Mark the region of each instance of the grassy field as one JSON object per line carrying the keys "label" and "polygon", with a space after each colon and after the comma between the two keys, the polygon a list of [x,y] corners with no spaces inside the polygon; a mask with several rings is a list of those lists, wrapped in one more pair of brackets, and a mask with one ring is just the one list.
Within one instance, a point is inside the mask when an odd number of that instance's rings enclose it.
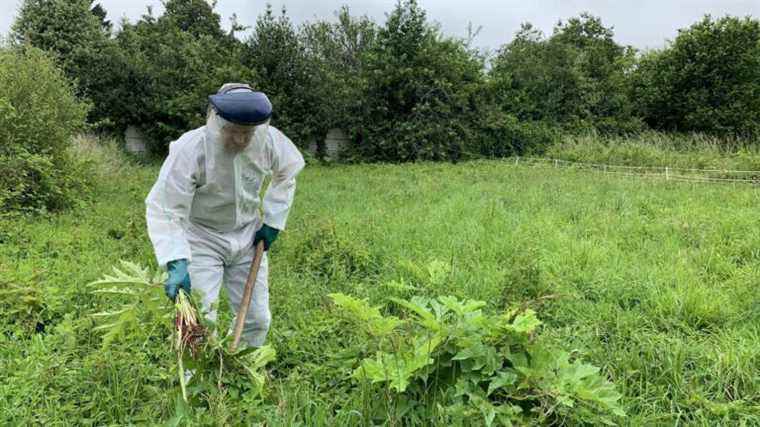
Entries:
{"label": "grassy field", "polygon": [[[533,307],[544,322],[538,339],[598,365],[622,394],[627,418],[616,420],[623,425],[760,425],[760,191],[754,187],[680,183],[618,177],[542,167],[515,166],[497,160],[456,164],[309,166],[302,174],[289,227],[272,251],[270,268],[273,320],[270,342],[277,351],[263,402],[253,402],[233,389],[213,396],[192,417],[199,424],[334,425],[368,424],[357,389],[342,370],[341,351],[355,333],[340,320],[327,293],[342,292],[383,304],[394,284],[405,283],[421,296],[451,295],[485,301],[493,313],[516,304]],[[114,164],[103,175],[95,198],[72,212],[42,218],[5,220],[0,228],[0,424],[152,424],[173,418],[176,389],[168,340],[170,325],[150,325],[103,351],[90,314],[113,307],[113,301],[90,293],[84,285],[100,277],[121,259],[151,266],[155,264],[145,229],[143,200],[159,167]],[[389,419],[388,424],[404,425],[404,419]],[[571,418],[556,422],[579,424]]]}

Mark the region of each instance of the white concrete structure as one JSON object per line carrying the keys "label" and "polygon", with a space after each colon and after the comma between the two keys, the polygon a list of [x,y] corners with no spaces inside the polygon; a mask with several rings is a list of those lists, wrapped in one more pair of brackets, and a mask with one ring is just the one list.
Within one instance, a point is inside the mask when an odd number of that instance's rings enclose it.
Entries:
{"label": "white concrete structure", "polygon": [[130,125],[125,131],[125,146],[126,150],[130,153],[137,154],[143,154],[146,150],[146,145],[144,136],[137,127]]}
{"label": "white concrete structure", "polygon": [[328,131],[324,142],[325,148],[325,158],[332,160],[337,160],[343,151],[348,147],[350,140],[347,134],[341,129],[337,128],[333,128]]}

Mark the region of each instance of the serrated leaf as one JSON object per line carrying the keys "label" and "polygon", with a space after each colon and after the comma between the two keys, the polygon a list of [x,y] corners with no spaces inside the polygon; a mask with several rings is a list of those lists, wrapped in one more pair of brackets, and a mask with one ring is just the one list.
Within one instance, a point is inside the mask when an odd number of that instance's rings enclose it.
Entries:
{"label": "serrated leaf", "polygon": [[426,307],[427,303],[423,300],[418,298],[414,298],[410,301],[397,298],[390,298],[391,301],[411,311],[417,315],[418,321],[421,325],[434,332],[437,332],[441,330],[441,323],[436,318]]}
{"label": "serrated leaf", "polygon": [[140,294],[138,293],[140,292],[133,290],[107,289],[101,289],[97,290],[91,292],[97,294],[124,295],[133,296]]}
{"label": "serrated leaf", "polygon": [[367,299],[359,299],[340,293],[334,293],[327,295],[332,298],[334,303],[345,310],[352,318],[361,327],[370,335],[380,337],[388,335],[403,322],[395,316],[383,316],[380,312],[380,306],[371,306]]}
{"label": "serrated leaf", "polygon": [[414,291],[418,289],[417,287],[410,285],[405,282],[403,278],[398,281],[394,280],[387,282],[382,283],[381,286],[398,291],[403,292]]}
{"label": "serrated leaf", "polygon": [[[133,308],[129,306],[120,310],[108,312],[100,312],[91,314],[92,317],[103,317],[116,316],[121,314]],[[98,328],[94,328],[95,331]]]}
{"label": "serrated leaf", "polygon": [[265,366],[276,359],[276,352],[271,345],[265,345],[255,350],[252,356],[253,360],[253,367],[257,369],[263,368]]}
{"label": "serrated leaf", "polygon": [[494,376],[490,378],[489,383],[488,389],[486,394],[489,396],[495,391],[499,389],[514,385],[518,381],[518,376],[511,372],[500,372]]}
{"label": "serrated leaf", "polygon": [[486,303],[482,301],[466,300],[468,301],[459,301],[456,297],[450,296],[442,296],[437,299],[450,310],[454,312],[460,316],[464,316],[469,313],[477,312],[478,310],[486,305]]}
{"label": "serrated leaf", "polygon": [[430,357],[430,352],[426,349],[434,349],[439,341],[434,339],[430,341],[428,345],[423,344],[416,347],[416,351],[412,353],[404,353],[400,354],[394,353],[377,352],[374,359],[370,358],[364,359],[359,367],[354,371],[353,376],[358,379],[363,379],[368,380],[372,383],[387,382],[390,388],[399,393],[403,393],[409,385],[411,379],[415,373],[424,367],[433,363],[434,359]]}
{"label": "serrated leaf", "polygon": [[515,317],[511,324],[507,325],[507,329],[519,334],[529,334],[534,332],[536,328],[543,323],[537,318],[535,311],[529,309]]}

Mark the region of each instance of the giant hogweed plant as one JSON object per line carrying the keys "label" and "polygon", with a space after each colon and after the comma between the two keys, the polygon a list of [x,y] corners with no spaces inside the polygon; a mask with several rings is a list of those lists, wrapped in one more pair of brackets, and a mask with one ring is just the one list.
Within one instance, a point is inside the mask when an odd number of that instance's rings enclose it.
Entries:
{"label": "giant hogweed plant", "polygon": [[444,425],[505,425],[562,424],[567,420],[585,423],[614,425],[616,420],[626,415],[620,404],[621,395],[601,374],[598,368],[576,359],[570,353],[545,346],[533,339],[541,323],[533,310],[512,309],[497,315],[483,312],[484,302],[458,299],[450,296],[431,298],[413,297],[409,300],[390,298],[400,317],[381,314],[381,306],[372,306],[365,300],[337,293],[329,295],[348,321],[360,335],[355,351],[358,357],[352,373],[352,378],[366,385],[387,399],[372,399],[376,417],[393,416],[409,421],[413,417],[422,425],[433,420]]}
{"label": "giant hogweed plant", "polygon": [[[215,389],[222,392],[226,385],[244,389],[249,401],[259,402],[264,394],[265,378],[264,367],[275,358],[275,350],[270,346],[243,349],[233,353],[228,352],[228,342],[231,338],[224,331],[220,333],[215,323],[198,314],[196,298],[197,291],[190,298],[181,292],[174,305],[167,303],[162,284],[166,277],[166,272],[152,272],[135,264],[122,261],[121,268],[114,268],[112,273],[88,285],[94,294],[100,294],[112,297],[111,301],[120,301],[119,307],[113,310],[96,313],[92,315],[100,324],[94,330],[103,332],[103,349],[116,341],[133,339],[139,337],[146,340],[166,335],[166,328],[173,324],[172,340],[167,346],[175,351],[177,358],[177,375],[183,402],[196,403]],[[223,377],[224,372],[244,372],[247,380],[242,381],[235,375]],[[187,385],[188,370],[192,372],[192,378]]]}

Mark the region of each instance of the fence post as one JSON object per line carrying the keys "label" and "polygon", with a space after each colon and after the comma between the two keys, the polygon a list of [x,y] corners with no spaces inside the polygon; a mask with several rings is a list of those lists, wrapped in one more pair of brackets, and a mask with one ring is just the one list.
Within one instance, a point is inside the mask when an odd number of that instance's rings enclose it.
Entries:
{"label": "fence post", "polygon": [[555,158],[554,163],[555,168],[558,168],[558,160],[556,159]]}
{"label": "fence post", "polygon": [[665,174],[666,180],[669,180],[669,167],[666,166],[665,169]]}
{"label": "fence post", "polygon": [[516,156],[515,159],[515,165],[517,166],[519,162],[519,156]]}

